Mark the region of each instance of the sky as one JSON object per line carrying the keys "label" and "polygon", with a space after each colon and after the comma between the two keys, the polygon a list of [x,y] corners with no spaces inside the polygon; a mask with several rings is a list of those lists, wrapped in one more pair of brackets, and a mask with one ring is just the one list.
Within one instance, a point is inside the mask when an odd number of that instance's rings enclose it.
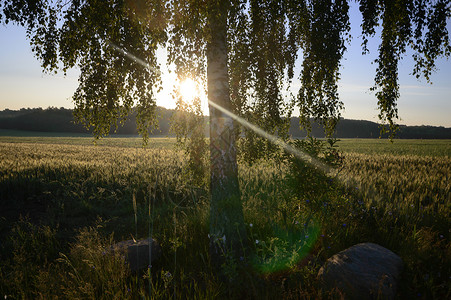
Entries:
{"label": "sky", "polygon": [[[57,107],[74,108],[71,98],[78,85],[78,70],[70,70],[65,77],[62,72],[55,75],[43,74],[40,64],[34,56],[23,28],[10,24],[0,26],[0,110],[41,107],[46,108],[50,106]],[[451,127],[451,60],[441,59],[437,61],[438,71],[431,76],[432,84],[427,83],[424,78],[418,80],[410,74],[413,68],[413,60],[407,56],[400,63],[399,74],[400,92],[401,96],[398,101],[399,124],[410,125],[426,125]],[[346,107],[341,116],[348,119],[368,120],[378,122],[377,98],[368,89],[373,85],[376,65],[371,63],[377,56],[378,39],[371,40],[369,45],[370,55],[361,55],[360,21],[361,17],[355,4],[350,11],[352,40],[342,62],[341,79],[338,83],[340,98]],[[175,80],[173,75],[163,74],[164,90],[158,95],[157,104],[169,108],[175,108],[175,103],[170,95],[171,85]],[[161,62],[165,62],[164,51],[160,51]],[[299,85],[295,81],[292,88],[296,89]],[[451,32],[450,22],[448,21],[448,31]],[[202,106],[206,109],[206,103]]]}

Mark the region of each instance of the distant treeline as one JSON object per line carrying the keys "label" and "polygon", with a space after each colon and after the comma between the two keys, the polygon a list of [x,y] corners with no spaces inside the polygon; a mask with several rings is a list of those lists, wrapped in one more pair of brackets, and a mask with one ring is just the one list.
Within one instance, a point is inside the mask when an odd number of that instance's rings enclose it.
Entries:
{"label": "distant treeline", "polygon": [[[363,120],[357,120],[341,119],[336,128],[334,137],[339,138],[388,138],[388,134],[381,134],[381,129],[380,124],[374,122]],[[451,128],[432,126],[413,126],[399,125],[399,129],[396,134],[396,138],[405,139],[451,139]],[[299,128],[299,119],[296,117],[291,118],[290,135],[294,137],[302,137],[306,136],[306,131],[301,131]],[[311,135],[315,137],[320,138],[325,136],[323,127],[321,127],[318,123],[312,122],[312,130]]]}
{"label": "distant treeline", "polygon": [[[88,133],[90,132],[80,124],[75,123],[72,109],[50,107],[46,109],[38,108],[14,110],[7,110],[0,111],[0,129],[42,132],[75,133],[73,134]],[[380,126],[377,123],[363,120],[352,120],[342,119],[338,124],[334,136],[338,138],[380,138]],[[396,138],[407,139],[451,139],[451,128],[431,126],[410,126],[400,125]],[[170,135],[170,119],[175,110],[166,109],[158,106],[157,111],[159,128],[153,131],[151,136],[165,136]],[[111,134],[132,135],[137,135],[136,122],[136,115],[132,114],[126,121],[124,125],[119,127],[116,132],[112,129]],[[297,138],[306,136],[306,132],[299,129],[299,119],[296,117],[291,118],[290,135]],[[322,127],[316,123],[312,121],[312,131],[311,135],[319,138],[324,137],[324,131]],[[204,131],[208,134],[208,128]],[[381,137],[386,138],[386,134]],[[207,118],[205,124],[207,127]]]}
{"label": "distant treeline", "polygon": [[[83,133],[91,133],[81,124],[75,122],[72,109],[50,107],[46,109],[38,108],[23,108],[19,110],[8,110],[0,111],[0,129],[16,130],[40,132],[47,132],[70,133],[78,134]],[[173,110],[169,110],[162,107],[157,107],[157,116],[159,128],[154,130],[151,135],[155,136],[168,135],[170,126],[170,120]],[[138,135],[136,124],[136,113],[132,113],[122,126],[118,126],[117,130],[111,128],[110,134],[133,135]]]}

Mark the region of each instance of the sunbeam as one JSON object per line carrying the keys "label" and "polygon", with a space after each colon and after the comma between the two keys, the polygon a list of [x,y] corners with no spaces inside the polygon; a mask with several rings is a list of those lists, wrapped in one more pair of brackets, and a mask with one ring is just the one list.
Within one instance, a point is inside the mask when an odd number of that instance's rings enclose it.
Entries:
{"label": "sunbeam", "polygon": [[[286,232],[282,230],[278,230],[275,234],[282,244],[277,246],[281,253],[274,256],[265,256],[254,255],[251,263],[257,271],[264,273],[273,273],[284,269],[288,266],[301,261],[311,250],[319,235],[320,227],[315,221],[308,227],[303,230],[294,232]],[[267,132],[221,106],[209,100],[208,101],[210,106],[220,111],[224,115],[234,120],[244,127],[253,131],[260,136],[268,140],[298,158],[303,160],[319,169],[327,174],[333,174],[335,170],[320,161],[288,144],[278,137]],[[111,43],[107,43],[113,48],[130,59],[155,72],[161,72],[142,60]],[[190,93],[194,91],[194,82],[184,81],[184,88],[181,87],[181,91],[186,97],[190,97]]]}
{"label": "sunbeam", "polygon": [[113,43],[109,41],[106,41],[107,45],[109,46],[126,57],[135,62],[156,73],[156,74],[161,75],[161,71],[159,69],[152,66],[143,60],[130,53],[119,47]]}
{"label": "sunbeam", "polygon": [[[213,106],[216,109],[220,110],[224,114],[236,121],[243,126],[253,131],[260,136],[266,139],[279,146],[288,152],[305,161],[313,165],[321,170],[327,174],[332,174],[335,170],[320,161],[301,151],[288,144],[278,137],[268,133],[257,126],[240,117],[217,104],[209,100],[208,101],[209,105]],[[152,66],[146,62],[132,54],[124,50],[113,43],[107,41],[108,45],[123,55],[146,68],[154,72],[161,74],[160,70]]]}
{"label": "sunbeam", "polygon": [[317,167],[327,174],[332,172],[333,169],[318,160],[286,143],[281,139],[276,136],[270,134],[253,124],[231,112],[215,103],[210,100],[208,104],[219,110],[239,123],[243,126],[253,131],[260,136],[266,139],[279,146],[290,153],[303,160]]}

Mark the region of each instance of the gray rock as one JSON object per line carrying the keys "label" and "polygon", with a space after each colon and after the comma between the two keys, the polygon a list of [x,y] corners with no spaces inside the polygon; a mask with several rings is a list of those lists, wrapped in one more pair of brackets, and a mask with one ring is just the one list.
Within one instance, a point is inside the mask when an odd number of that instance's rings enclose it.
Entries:
{"label": "gray rock", "polygon": [[[147,239],[139,240],[135,242],[134,240],[128,240],[119,242],[115,244],[110,247],[110,251],[124,255],[126,262],[130,265],[130,270],[134,273],[144,269],[147,269],[149,265],[156,260],[161,256],[161,248],[159,244],[154,240],[149,238]],[[151,252],[149,251],[151,248]],[[149,259],[151,256],[151,260]]]}
{"label": "gray rock", "polygon": [[322,268],[318,271],[318,278],[323,289],[329,291],[338,288],[344,295],[346,299],[394,299],[396,293],[397,283],[403,264],[401,258],[389,250],[379,245],[371,243],[361,243],[342,251],[328,259]]}

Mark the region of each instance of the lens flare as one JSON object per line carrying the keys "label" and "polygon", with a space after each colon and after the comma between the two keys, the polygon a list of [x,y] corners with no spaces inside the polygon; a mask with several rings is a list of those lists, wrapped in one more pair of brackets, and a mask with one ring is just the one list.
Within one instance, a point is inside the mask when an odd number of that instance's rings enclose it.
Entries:
{"label": "lens flare", "polygon": [[289,229],[274,227],[274,235],[269,241],[260,241],[256,246],[257,250],[251,259],[251,264],[256,271],[265,274],[269,274],[293,268],[298,264],[308,255],[315,244],[320,232],[320,228],[317,224],[313,223],[309,226],[304,228],[293,228]]}

